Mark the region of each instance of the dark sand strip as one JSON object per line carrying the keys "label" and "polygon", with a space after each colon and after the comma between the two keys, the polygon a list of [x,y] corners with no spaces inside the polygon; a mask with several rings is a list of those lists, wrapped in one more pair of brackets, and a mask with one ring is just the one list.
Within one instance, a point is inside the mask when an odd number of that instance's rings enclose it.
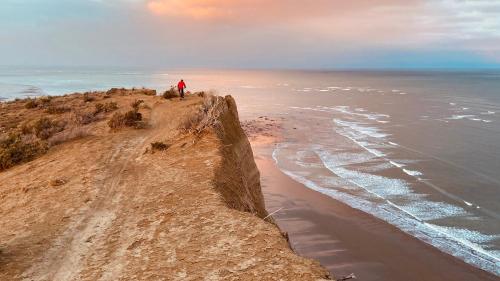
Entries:
{"label": "dark sand strip", "polygon": [[292,247],[301,255],[319,260],[336,277],[344,276],[354,272],[358,280],[369,281],[382,280],[421,281],[500,280],[500,278],[467,264],[462,261],[442,252],[431,246],[370,215],[352,208],[327,196],[309,189],[303,185],[294,181],[279,170],[273,160],[256,151],[256,161],[261,173],[262,186],[266,202],[266,208],[270,213],[282,207],[285,209],[273,215],[282,230],[288,232]]}

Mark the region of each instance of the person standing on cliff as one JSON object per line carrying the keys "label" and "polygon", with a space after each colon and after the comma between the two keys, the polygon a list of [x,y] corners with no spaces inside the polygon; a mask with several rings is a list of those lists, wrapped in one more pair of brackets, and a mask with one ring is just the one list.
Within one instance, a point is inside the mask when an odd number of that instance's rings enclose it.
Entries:
{"label": "person standing on cliff", "polygon": [[186,85],[182,78],[178,83],[177,88],[178,86],[178,89],[181,99],[184,99],[184,91],[186,87]]}

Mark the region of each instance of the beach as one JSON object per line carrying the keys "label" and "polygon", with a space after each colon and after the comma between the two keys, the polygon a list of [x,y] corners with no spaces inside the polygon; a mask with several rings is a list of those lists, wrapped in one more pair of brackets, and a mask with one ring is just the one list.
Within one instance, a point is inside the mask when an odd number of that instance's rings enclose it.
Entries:
{"label": "beach", "polygon": [[424,280],[434,281],[451,280],[477,281],[498,280],[496,276],[474,267],[423,242],[403,232],[392,225],[313,190],[294,180],[280,170],[270,155],[279,139],[279,125],[269,126],[269,122],[258,121],[262,130],[255,130],[259,126],[255,124],[250,137],[255,156],[256,163],[261,173],[261,181],[266,207],[282,231],[287,232],[292,249],[302,256],[318,260],[334,276],[340,277],[354,274],[358,280],[372,281],[393,280],[419,281]]}

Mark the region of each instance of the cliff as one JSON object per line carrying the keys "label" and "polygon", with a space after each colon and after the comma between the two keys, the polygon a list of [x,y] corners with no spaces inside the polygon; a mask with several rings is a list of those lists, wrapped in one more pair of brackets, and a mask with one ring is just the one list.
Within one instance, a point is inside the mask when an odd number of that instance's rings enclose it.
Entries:
{"label": "cliff", "polygon": [[[22,119],[41,118],[49,111],[38,108],[21,108],[20,101],[2,105],[0,122],[6,134],[19,136],[19,140],[5,142],[3,154],[16,161],[5,149],[24,147],[24,143],[38,143],[45,148],[31,157],[12,164],[0,174],[0,280],[319,280],[328,274],[317,262],[300,257],[293,253],[275,225],[261,219],[266,215],[259,176],[248,141],[240,126],[235,101],[230,97],[191,96],[185,101],[171,100],[132,91],[114,91],[107,93],[93,93],[86,97],[75,95],[54,98],[51,103],[68,105],[70,111],[47,117],[53,124],[74,118],[75,110],[84,111],[98,103],[116,103],[116,113],[94,113],[99,117],[73,128],[69,122],[49,134],[45,140],[35,134],[37,128],[21,134]],[[5,126],[17,120],[16,126]]]}

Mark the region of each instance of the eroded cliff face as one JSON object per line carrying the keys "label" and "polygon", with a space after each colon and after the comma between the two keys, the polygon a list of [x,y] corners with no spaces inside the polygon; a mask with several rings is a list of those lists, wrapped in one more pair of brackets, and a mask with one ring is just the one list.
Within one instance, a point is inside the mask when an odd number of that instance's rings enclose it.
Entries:
{"label": "eroded cliff face", "polygon": [[[259,182],[259,176],[248,141],[240,126],[235,103],[231,97],[190,97],[186,100],[167,101],[155,96],[141,96],[145,103],[139,110],[148,126],[142,130],[126,129],[111,132],[107,127],[107,119],[98,120],[89,128],[92,134],[51,148],[48,153],[30,162],[16,166],[0,173],[0,280],[282,280],[319,280],[326,277],[328,272],[315,261],[299,257],[292,251],[276,226],[261,219],[266,214]],[[109,98],[124,107],[137,99],[133,96],[119,95]],[[162,142],[170,146],[167,150],[151,153],[151,143]],[[196,120],[197,124],[187,126],[185,120]]]}
{"label": "eroded cliff face", "polygon": [[216,113],[216,117],[219,122],[213,127],[221,142],[220,150],[223,157],[221,166],[217,169],[215,181],[215,185],[229,207],[239,210],[254,213],[262,218],[267,215],[260,183],[260,174],[255,163],[253,153],[247,137],[241,127],[236,104],[232,96],[218,97],[213,109]]}

